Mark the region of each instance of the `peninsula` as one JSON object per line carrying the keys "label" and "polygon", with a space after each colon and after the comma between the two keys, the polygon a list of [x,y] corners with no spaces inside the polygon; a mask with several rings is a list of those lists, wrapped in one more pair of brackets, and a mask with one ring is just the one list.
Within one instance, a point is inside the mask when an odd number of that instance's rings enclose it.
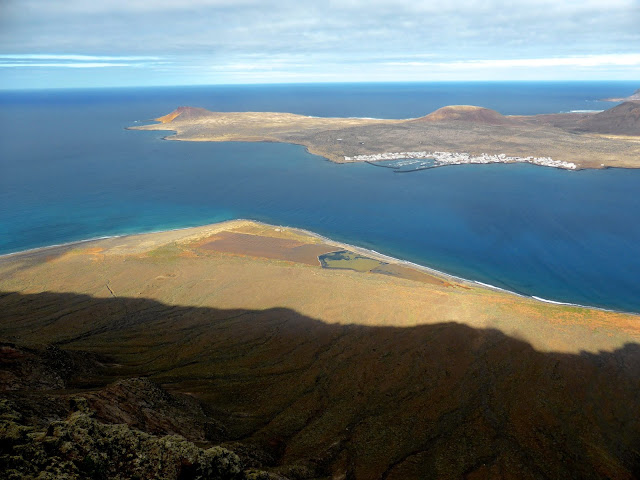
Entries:
{"label": "peninsula", "polygon": [[506,116],[489,109],[473,106],[447,106],[423,117],[403,120],[359,118],[324,118],[272,112],[212,112],[201,108],[181,107],[167,115],[157,118],[157,124],[128,127],[137,130],[168,130],[176,132],[164,138],[168,140],[199,141],[258,141],[291,143],[303,145],[311,152],[338,163],[363,161],[372,162],[394,159],[429,159],[430,163],[417,168],[474,163],[512,163],[523,162],[569,170],[612,167],[640,168],[640,102],[628,101],[602,112],[537,115],[531,116]]}
{"label": "peninsula", "polygon": [[615,102],[640,102],[640,89],[637,89],[633,94],[627,97],[606,98],[602,100],[604,101]]}

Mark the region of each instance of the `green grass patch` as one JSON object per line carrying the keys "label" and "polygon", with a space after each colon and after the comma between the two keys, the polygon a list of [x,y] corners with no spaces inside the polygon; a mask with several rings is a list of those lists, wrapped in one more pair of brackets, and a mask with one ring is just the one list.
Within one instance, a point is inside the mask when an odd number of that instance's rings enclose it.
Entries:
{"label": "green grass patch", "polygon": [[345,269],[354,270],[360,272],[367,272],[386,264],[377,260],[357,254],[353,252],[342,250],[321,255],[318,257],[323,268],[338,269]]}
{"label": "green grass patch", "polygon": [[165,245],[158,248],[147,253],[147,257],[159,260],[167,260],[174,259],[178,257],[182,251],[176,244],[172,243],[172,244]]}

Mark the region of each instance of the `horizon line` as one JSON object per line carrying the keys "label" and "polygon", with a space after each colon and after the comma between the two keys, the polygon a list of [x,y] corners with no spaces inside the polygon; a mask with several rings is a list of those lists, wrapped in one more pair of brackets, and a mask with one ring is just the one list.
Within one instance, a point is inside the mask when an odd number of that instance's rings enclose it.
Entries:
{"label": "horizon line", "polygon": [[640,84],[640,79],[634,80],[606,79],[524,79],[498,80],[474,79],[462,79],[458,80],[372,80],[368,81],[356,80],[303,82],[246,82],[226,83],[158,84],[146,85],[134,84],[130,85],[70,86],[26,87],[0,87],[0,92],[33,91],[91,90],[124,89],[137,89],[195,87],[214,87],[273,86],[302,86],[325,85],[345,85],[349,84],[360,85],[402,84],[406,85],[417,84],[477,83],[495,84],[510,83],[536,83],[540,84],[563,83],[636,83]]}

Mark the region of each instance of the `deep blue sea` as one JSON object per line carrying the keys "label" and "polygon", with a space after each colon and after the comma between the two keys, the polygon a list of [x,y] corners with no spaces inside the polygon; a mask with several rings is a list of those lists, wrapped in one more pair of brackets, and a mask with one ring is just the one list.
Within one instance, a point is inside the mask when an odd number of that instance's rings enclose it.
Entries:
{"label": "deep blue sea", "polygon": [[445,167],[403,174],[365,164],[338,165],[312,155],[299,146],[268,143],[199,143],[162,141],[164,133],[128,131],[123,128],[167,113],[182,104],[222,111],[284,111],[310,115],[403,118],[421,116],[448,104],[476,104],[508,114],[528,114],[611,108],[599,98],[630,95],[639,85],[628,82],[370,84],[188,87],[131,89],[0,92],[0,254],[90,238],[201,225],[237,217],[298,227],[457,275],[521,293],[558,301],[640,312],[640,170],[612,169],[574,172],[529,165],[470,165]]}

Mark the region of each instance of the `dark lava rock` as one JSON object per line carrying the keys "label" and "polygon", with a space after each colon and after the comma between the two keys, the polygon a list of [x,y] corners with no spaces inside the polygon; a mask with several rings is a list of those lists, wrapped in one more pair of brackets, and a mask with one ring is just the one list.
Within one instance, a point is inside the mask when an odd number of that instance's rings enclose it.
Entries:
{"label": "dark lava rock", "polygon": [[47,479],[117,479],[210,480],[276,479],[281,477],[258,471],[244,471],[244,465],[236,454],[222,447],[200,448],[180,436],[170,435],[160,437],[148,434],[124,425],[105,424],[96,420],[87,400],[80,397],[71,400],[72,411],[66,420],[51,422],[45,431],[22,424],[22,418],[9,401],[0,399],[0,471],[4,472],[3,478],[10,480],[30,478]]}

